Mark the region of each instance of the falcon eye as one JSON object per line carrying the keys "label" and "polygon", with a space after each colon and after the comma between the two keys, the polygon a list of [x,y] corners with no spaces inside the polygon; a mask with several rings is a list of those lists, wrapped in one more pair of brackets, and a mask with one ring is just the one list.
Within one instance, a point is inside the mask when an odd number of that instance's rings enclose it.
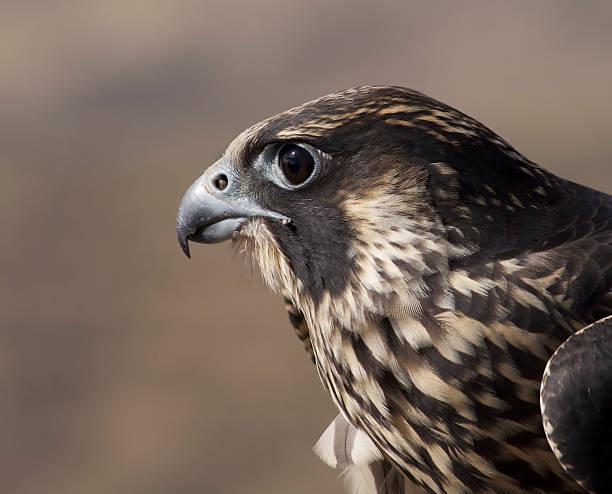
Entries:
{"label": "falcon eye", "polygon": [[278,154],[278,162],[284,176],[290,185],[296,186],[304,183],[311,177],[315,169],[315,160],[313,156],[309,151],[302,147],[294,144],[289,144],[282,147]]}

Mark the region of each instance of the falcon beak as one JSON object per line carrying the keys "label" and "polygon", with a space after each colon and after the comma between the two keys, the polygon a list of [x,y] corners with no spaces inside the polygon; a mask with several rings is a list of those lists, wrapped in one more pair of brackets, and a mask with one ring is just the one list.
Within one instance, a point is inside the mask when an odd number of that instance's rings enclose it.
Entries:
{"label": "falcon beak", "polygon": [[188,240],[200,243],[215,243],[231,238],[240,226],[252,217],[264,217],[274,219],[286,223],[291,221],[288,217],[261,207],[250,197],[239,190],[235,178],[228,167],[220,160],[214,164],[188,188],[181,201],[178,211],[176,229],[179,243],[186,256],[190,257]]}

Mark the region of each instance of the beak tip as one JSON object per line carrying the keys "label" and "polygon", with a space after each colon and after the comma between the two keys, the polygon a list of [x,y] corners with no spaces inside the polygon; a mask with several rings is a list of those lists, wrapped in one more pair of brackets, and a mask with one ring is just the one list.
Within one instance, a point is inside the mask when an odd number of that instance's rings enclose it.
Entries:
{"label": "beak tip", "polygon": [[190,259],[191,258],[188,240],[187,236],[179,233],[178,237],[178,241],[181,248],[186,257]]}

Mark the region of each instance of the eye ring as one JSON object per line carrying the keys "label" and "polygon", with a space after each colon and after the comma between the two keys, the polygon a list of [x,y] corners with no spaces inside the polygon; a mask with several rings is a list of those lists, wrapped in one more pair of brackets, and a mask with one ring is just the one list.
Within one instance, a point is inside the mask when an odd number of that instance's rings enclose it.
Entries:
{"label": "eye ring", "polygon": [[280,147],[277,154],[277,162],[279,170],[284,182],[291,188],[298,188],[309,182],[316,173],[318,169],[318,160],[316,154],[304,146],[293,143],[288,143]]}

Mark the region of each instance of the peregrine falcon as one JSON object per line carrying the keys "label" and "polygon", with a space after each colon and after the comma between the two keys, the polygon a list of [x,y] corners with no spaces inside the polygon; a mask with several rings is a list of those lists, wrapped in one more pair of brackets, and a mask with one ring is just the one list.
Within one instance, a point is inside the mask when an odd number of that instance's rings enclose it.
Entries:
{"label": "peregrine falcon", "polygon": [[547,493],[612,492],[612,196],[563,179],[539,167],[478,121],[424,94],[403,87],[356,87],[314,100],[256,124],[234,139],[221,158],[188,188],[178,209],[177,228],[179,243],[189,257],[189,241],[211,243],[229,239],[255,257],[266,284],[285,298],[291,321],[316,366],[320,379],[340,413],[314,448],[325,462],[343,470],[353,493]]}

